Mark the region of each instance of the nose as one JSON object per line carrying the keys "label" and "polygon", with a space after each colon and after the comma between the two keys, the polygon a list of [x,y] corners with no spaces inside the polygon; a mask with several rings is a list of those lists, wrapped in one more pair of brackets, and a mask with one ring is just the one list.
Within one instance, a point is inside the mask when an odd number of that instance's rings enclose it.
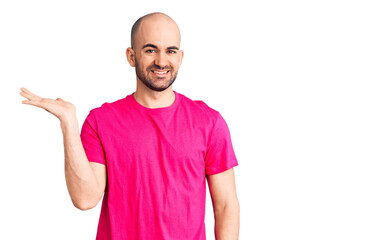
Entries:
{"label": "nose", "polygon": [[156,54],[155,61],[155,65],[160,67],[162,69],[168,67],[168,60],[165,52],[162,51],[158,54]]}

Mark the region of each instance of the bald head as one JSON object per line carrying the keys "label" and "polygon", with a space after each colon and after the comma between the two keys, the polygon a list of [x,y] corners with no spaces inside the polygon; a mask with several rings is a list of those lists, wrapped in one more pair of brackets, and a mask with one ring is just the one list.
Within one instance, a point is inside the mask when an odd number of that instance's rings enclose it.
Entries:
{"label": "bald head", "polygon": [[160,12],[153,12],[155,13],[150,13],[143,16],[138,19],[133,25],[131,31],[131,47],[134,48],[137,44],[140,32],[145,33],[145,31],[153,31],[158,29],[161,31],[164,27],[164,31],[168,31],[172,34],[178,38],[178,44],[180,44],[180,32],[178,27],[176,23],[172,18],[165,14]]}
{"label": "bald head", "polygon": [[126,53],[127,59],[130,65],[135,68],[136,72],[138,89],[148,89],[154,91],[164,91],[170,87],[175,80],[184,55],[184,51],[180,49],[180,33],[177,24],[168,15],[158,12],[154,12],[146,15],[138,19],[133,25],[131,33],[131,47],[127,48]]}

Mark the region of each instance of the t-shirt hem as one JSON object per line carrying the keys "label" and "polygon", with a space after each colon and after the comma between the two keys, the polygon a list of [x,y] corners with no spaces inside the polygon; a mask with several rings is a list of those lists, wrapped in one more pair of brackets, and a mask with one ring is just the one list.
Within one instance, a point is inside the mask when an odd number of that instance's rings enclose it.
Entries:
{"label": "t-shirt hem", "polygon": [[106,165],[105,162],[104,162],[97,160],[92,160],[88,159],[89,162],[93,162],[98,163],[105,165]]}
{"label": "t-shirt hem", "polygon": [[207,172],[206,171],[206,175],[214,175],[228,170],[239,165],[240,164],[236,163],[231,165],[230,165],[227,167],[223,167],[225,168],[211,170]]}

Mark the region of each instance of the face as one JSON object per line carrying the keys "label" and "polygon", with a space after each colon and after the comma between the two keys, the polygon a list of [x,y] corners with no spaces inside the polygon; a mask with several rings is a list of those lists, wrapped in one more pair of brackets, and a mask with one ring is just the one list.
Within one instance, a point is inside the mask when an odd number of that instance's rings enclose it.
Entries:
{"label": "face", "polygon": [[181,64],[183,56],[183,51],[179,49],[180,40],[179,31],[175,23],[165,19],[145,19],[141,24],[136,36],[137,36],[133,49],[128,47],[127,51],[128,61],[134,67],[135,67],[137,79],[143,84],[151,90],[160,92],[165,90],[171,86],[177,77],[178,70]]}

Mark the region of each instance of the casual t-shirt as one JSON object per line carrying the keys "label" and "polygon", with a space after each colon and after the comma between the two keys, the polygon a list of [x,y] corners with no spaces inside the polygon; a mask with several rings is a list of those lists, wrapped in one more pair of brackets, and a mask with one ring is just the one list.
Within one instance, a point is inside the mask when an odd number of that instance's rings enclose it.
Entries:
{"label": "casual t-shirt", "polygon": [[107,173],[107,181],[98,226],[96,239],[101,240],[205,240],[205,222],[206,175],[218,174],[238,165],[234,152],[228,127],[220,113],[206,105],[203,101],[190,99],[174,90],[175,100],[173,104],[167,107],[159,108],[147,108],[136,101],[133,93],[121,99],[111,103],[104,103],[100,107],[92,109],[86,118],[81,130],[81,139],[87,157],[89,161],[106,165]]}

